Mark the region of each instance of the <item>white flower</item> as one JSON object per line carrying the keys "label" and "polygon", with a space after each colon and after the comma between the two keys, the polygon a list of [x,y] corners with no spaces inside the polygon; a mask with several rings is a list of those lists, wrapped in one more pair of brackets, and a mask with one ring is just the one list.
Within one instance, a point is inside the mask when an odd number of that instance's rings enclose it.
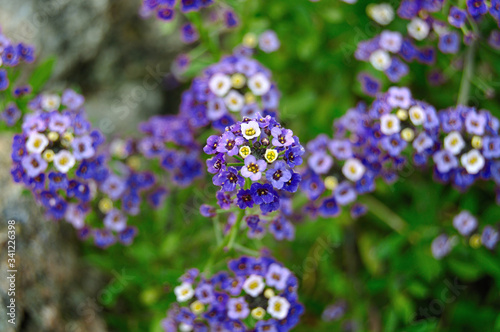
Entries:
{"label": "white flower", "polygon": [[190,300],[193,296],[194,295],[194,291],[191,284],[186,282],[183,282],[182,284],[176,287],[175,286],[174,292],[177,298],[177,301],[182,303],[183,302]]}
{"label": "white flower", "polygon": [[465,146],[465,143],[462,137],[459,132],[455,131],[453,131],[447,135],[444,139],[444,148],[449,151],[455,155],[459,154]]}
{"label": "white flower", "polygon": [[41,154],[47,146],[49,142],[48,138],[44,135],[40,133],[36,132],[32,132],[29,136],[27,141],[26,142],[26,148],[28,152],[32,153]]}
{"label": "white flower", "polygon": [[233,112],[237,112],[241,110],[243,108],[245,101],[244,97],[238,92],[234,90],[231,90],[227,95],[224,100],[226,105],[229,110]]}
{"label": "white flower", "polygon": [[267,312],[274,318],[280,320],[284,319],[287,316],[289,308],[290,308],[290,304],[285,298],[277,296],[275,296],[270,298],[268,303]]}
{"label": "white flower", "polygon": [[67,173],[75,164],[75,159],[73,155],[69,151],[65,150],[60,150],[54,157],[54,165],[59,171],[63,173]]}
{"label": "white flower", "polygon": [[401,132],[400,131],[400,122],[399,118],[395,115],[391,114],[385,114],[381,116],[380,121],[381,121],[380,128],[382,133],[386,135],[390,135]]}
{"label": "white flower", "polygon": [[381,25],[386,25],[393,21],[395,14],[393,9],[390,5],[386,3],[381,3],[383,4],[372,4],[367,6],[367,10],[368,16],[372,18],[373,20]]}
{"label": "white flower", "polygon": [[42,108],[46,111],[51,111],[59,109],[60,104],[61,102],[61,98],[57,95],[53,94],[42,95],[41,104]]}
{"label": "white flower", "polygon": [[424,123],[425,119],[425,113],[422,107],[418,105],[413,105],[409,110],[409,115],[411,122],[415,125],[420,125]]}
{"label": "white flower", "polygon": [[408,24],[407,29],[410,36],[417,40],[421,40],[425,39],[428,35],[430,30],[430,28],[429,24],[425,21],[419,18],[416,17]]}
{"label": "white flower", "polygon": [[371,54],[369,60],[373,67],[378,70],[383,71],[389,68],[391,63],[391,59],[390,56],[387,51],[381,50],[377,50]]}
{"label": "white flower", "polygon": [[231,87],[232,84],[231,79],[229,76],[219,73],[217,73],[210,78],[209,84],[209,88],[211,92],[220,97],[224,96],[228,92]]}
{"label": "white flower", "polygon": [[349,158],[351,159],[346,160],[342,168],[342,172],[346,178],[354,182],[357,181],[362,178],[366,170],[365,166],[357,159],[353,158]]}
{"label": "white flower", "polygon": [[477,174],[484,166],[485,162],[484,158],[478,150],[474,149],[472,149],[467,153],[462,155],[461,157],[461,161],[462,165],[466,170],[469,174]]}
{"label": "white flower", "polygon": [[386,30],[381,33],[379,43],[380,47],[390,52],[394,53],[398,53],[401,49],[403,38],[401,34],[402,33],[397,32],[389,31]]}
{"label": "white flower", "polygon": [[193,330],[193,326],[185,323],[183,322],[181,323],[180,323],[179,327],[179,331],[184,332],[189,332]]}
{"label": "white flower", "polygon": [[243,137],[249,140],[260,136],[261,132],[259,125],[256,121],[250,121],[247,123],[242,123],[241,126],[241,130]]}
{"label": "white flower", "polygon": [[269,163],[273,163],[278,158],[279,154],[279,152],[275,149],[266,149],[264,156],[265,160]]}
{"label": "white flower", "polygon": [[254,95],[259,96],[266,94],[269,90],[271,86],[271,84],[267,77],[263,74],[262,73],[258,73],[254,75],[248,80],[248,85],[249,89],[253,92]]}
{"label": "white flower", "polygon": [[242,287],[245,292],[249,295],[253,297],[256,297],[261,294],[265,287],[265,284],[262,276],[254,275],[252,274],[247,278]]}
{"label": "white flower", "polygon": [[244,159],[250,155],[251,153],[251,148],[248,146],[244,145],[239,148],[239,155]]}

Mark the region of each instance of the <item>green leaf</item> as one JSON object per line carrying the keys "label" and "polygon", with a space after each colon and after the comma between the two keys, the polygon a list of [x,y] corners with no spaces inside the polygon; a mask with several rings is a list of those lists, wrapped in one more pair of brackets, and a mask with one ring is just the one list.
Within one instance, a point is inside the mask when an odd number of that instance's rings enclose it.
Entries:
{"label": "green leaf", "polygon": [[56,61],[56,57],[54,56],[48,58],[37,67],[33,72],[29,80],[29,83],[34,91],[39,91],[51,77]]}

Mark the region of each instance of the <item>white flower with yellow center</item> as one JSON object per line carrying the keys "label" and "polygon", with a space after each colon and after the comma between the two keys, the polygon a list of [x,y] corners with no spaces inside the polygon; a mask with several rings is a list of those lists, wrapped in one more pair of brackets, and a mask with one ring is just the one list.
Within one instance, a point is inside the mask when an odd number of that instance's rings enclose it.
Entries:
{"label": "white flower with yellow center", "polygon": [[265,75],[261,73],[258,73],[249,78],[248,82],[248,86],[251,91],[252,91],[254,95],[259,96],[266,94],[269,90],[271,86],[271,84],[269,80]]}
{"label": "white flower with yellow center", "polygon": [[396,115],[392,114],[385,114],[381,116],[380,121],[380,129],[383,134],[387,135],[391,135],[400,132],[400,121],[398,117]]}
{"label": "white flower with yellow center", "polygon": [[275,296],[275,295],[274,291],[270,288],[266,289],[264,292],[264,296],[269,299]]}
{"label": "white flower with yellow center", "polygon": [[113,207],[113,203],[112,200],[106,197],[102,199],[101,199],[98,204],[99,209],[102,213],[107,214],[111,211]]}
{"label": "white flower with yellow center", "polygon": [[421,40],[425,39],[428,35],[430,30],[430,28],[429,24],[425,21],[415,16],[409,24],[408,23],[407,29],[410,36],[417,40]]}
{"label": "white flower with yellow center", "polygon": [[359,160],[354,158],[349,158],[351,159],[347,159],[342,168],[342,172],[346,178],[354,182],[355,182],[362,178],[366,170],[365,166]]}
{"label": "white flower with yellow center", "polygon": [[245,102],[247,104],[251,104],[255,102],[256,101],[256,97],[255,96],[252,92],[248,91],[249,92],[246,92],[244,96]]}
{"label": "white flower with yellow center", "polygon": [[268,303],[267,312],[274,318],[280,320],[281,320],[287,317],[288,311],[290,307],[290,303],[284,298],[279,296],[275,296],[270,298]]}
{"label": "white flower with yellow center", "polygon": [[466,170],[469,174],[477,174],[483,168],[485,164],[485,160],[484,158],[478,150],[474,149],[473,149],[466,153],[461,156],[461,161],[462,165]]}
{"label": "white flower with yellow center", "polygon": [[333,190],[338,186],[339,182],[337,178],[333,176],[327,176],[325,179],[324,183],[326,188],[329,190]]}
{"label": "white flower with yellow center", "polygon": [[36,132],[32,132],[29,136],[26,142],[26,148],[28,152],[36,154],[41,154],[46,147],[48,146],[49,142],[48,138],[43,134]]}
{"label": "white flower with yellow center", "polygon": [[234,90],[231,90],[224,99],[224,101],[228,109],[233,112],[237,112],[241,110],[245,104],[245,100],[243,96],[238,92]]}
{"label": "white flower with yellow center", "polygon": [[64,146],[68,146],[70,145],[74,138],[73,134],[69,132],[67,132],[63,134],[61,138],[61,144]]}
{"label": "white flower with yellow center", "polygon": [[47,137],[49,140],[54,142],[58,140],[60,136],[59,133],[52,131],[47,134]]}
{"label": "white flower with yellow center", "polygon": [[249,295],[253,297],[256,297],[261,294],[265,287],[265,284],[262,276],[254,275],[250,275],[244,282],[242,287],[245,292]]}
{"label": "white flower with yellow center", "polygon": [[250,140],[254,138],[259,137],[261,133],[261,130],[258,123],[255,121],[250,121],[247,123],[242,123],[241,126],[241,130],[242,134],[245,139]]}
{"label": "white flower with yellow center", "polygon": [[265,160],[269,163],[272,163],[277,160],[277,159],[279,155],[278,151],[274,149],[266,149],[266,151],[264,155]]}
{"label": "white flower with yellow center", "polygon": [[219,73],[217,73],[210,78],[209,83],[209,90],[217,96],[221,97],[227,94],[230,89],[232,84],[231,79],[229,76]]}
{"label": "white flower with yellow center", "polygon": [[256,307],[258,308],[254,308],[251,312],[251,315],[254,319],[259,320],[263,319],[266,313],[266,311],[261,307]]}
{"label": "white flower with yellow center", "polygon": [[421,125],[424,123],[425,119],[425,113],[422,107],[418,105],[413,105],[409,110],[409,115],[411,122],[415,125]]}
{"label": "white flower with yellow center", "polygon": [[396,111],[396,116],[402,121],[404,121],[408,119],[408,112],[406,110],[402,109],[398,109],[397,113]]}
{"label": "white flower with yellow center", "polygon": [[239,149],[239,154],[244,160],[247,157],[251,154],[251,148],[248,146],[241,146]]}
{"label": "white flower with yellow center", "polygon": [[75,159],[73,155],[73,154],[66,150],[60,150],[54,157],[54,165],[59,171],[63,173],[67,173],[75,164]]}
{"label": "white flower with yellow center", "polygon": [[194,295],[194,291],[191,284],[186,282],[183,282],[182,284],[176,287],[175,286],[174,292],[177,298],[177,301],[181,303],[190,300]]}
{"label": "white flower with yellow center", "polygon": [[231,76],[232,87],[237,88],[235,89],[240,89],[245,86],[246,81],[246,77],[242,74],[238,73],[235,74]]}
{"label": "white flower with yellow center", "polygon": [[46,111],[51,111],[58,110],[61,102],[61,98],[57,95],[53,94],[46,94],[48,95],[43,95],[41,99],[41,104],[42,108]]}
{"label": "white flower with yellow center", "polygon": [[473,148],[477,149],[481,149],[483,146],[483,141],[482,137],[478,136],[473,136],[472,141],[471,139],[471,144]]}
{"label": "white flower with yellow center", "polygon": [[48,149],[44,151],[42,155],[42,158],[48,162],[52,162],[54,159],[55,154],[53,150]]}
{"label": "white flower with yellow center", "polygon": [[453,154],[456,155],[460,153],[465,146],[465,143],[462,137],[459,132],[455,131],[453,131],[447,135],[444,139],[444,148],[449,151]]}
{"label": "white flower with yellow center", "polygon": [[367,6],[367,12],[368,16],[376,22],[381,25],[387,25],[393,21],[395,14],[393,9],[390,4],[385,3],[381,3],[383,4],[371,4]]}
{"label": "white flower with yellow center", "polygon": [[391,58],[388,52],[383,50],[377,50],[371,54],[369,58],[370,63],[371,63],[374,68],[380,71],[384,71],[390,67],[391,62]]}
{"label": "white flower with yellow center", "polygon": [[197,315],[204,312],[205,308],[204,304],[198,300],[195,300],[190,306],[191,311],[196,315]]}

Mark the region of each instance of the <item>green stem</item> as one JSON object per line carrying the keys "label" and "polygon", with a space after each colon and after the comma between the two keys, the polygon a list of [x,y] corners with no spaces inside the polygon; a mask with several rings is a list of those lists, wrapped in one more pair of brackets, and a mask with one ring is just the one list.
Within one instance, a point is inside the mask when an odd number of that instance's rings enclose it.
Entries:
{"label": "green stem", "polygon": [[216,241],[217,245],[220,245],[222,241],[221,230],[219,222],[219,216],[212,218],[212,219]]}
{"label": "green stem", "polygon": [[408,225],[406,221],[396,214],[388,207],[373,196],[366,195],[364,196],[360,196],[359,199],[360,203],[365,204],[367,207],[369,212],[376,216],[390,227],[400,234],[403,234]]}
{"label": "green stem", "polygon": [[243,166],[246,164],[242,163],[227,163],[227,166]]}
{"label": "green stem", "polygon": [[229,241],[227,247],[228,250],[231,250],[233,248],[235,241],[237,235],[241,227],[241,224],[243,220],[243,218],[245,214],[244,210],[241,210],[234,225],[231,228],[231,230],[229,236]]}
{"label": "green stem", "polygon": [[257,257],[261,254],[257,251],[246,247],[236,243],[234,245],[234,249],[244,254]]}
{"label": "green stem", "polygon": [[474,63],[476,44],[477,43],[474,39],[469,47],[466,52],[464,63],[463,71],[457,103],[457,105],[465,105],[468,103],[471,83],[474,67]]}

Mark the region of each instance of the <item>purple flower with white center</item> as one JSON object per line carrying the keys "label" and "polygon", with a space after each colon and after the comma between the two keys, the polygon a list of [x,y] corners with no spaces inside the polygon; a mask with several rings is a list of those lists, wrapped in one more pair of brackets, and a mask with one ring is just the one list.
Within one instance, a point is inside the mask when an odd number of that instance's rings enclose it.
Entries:
{"label": "purple flower with white center", "polygon": [[455,6],[451,6],[448,18],[448,22],[453,26],[457,28],[461,28],[464,25],[467,18],[467,14],[466,11],[462,10]]}
{"label": "purple flower with white center", "polygon": [[268,169],[266,172],[266,176],[267,180],[271,182],[273,186],[277,189],[282,189],[283,185],[288,181],[290,180],[292,175],[290,171],[291,170],[288,170],[286,165],[284,161],[279,161],[274,164],[274,168],[272,169]]}
{"label": "purple flower with white center", "polygon": [[346,181],[344,181],[337,186],[334,191],[333,194],[338,204],[342,206],[347,205],[355,201],[357,197],[356,191],[350,183]]}
{"label": "purple flower with white center", "polygon": [[280,42],[275,32],[271,30],[267,30],[260,35],[259,40],[259,45],[260,49],[266,53],[270,53],[275,51],[279,49],[280,45]]}
{"label": "purple flower with white center", "polygon": [[27,156],[26,156],[22,159],[21,163],[28,176],[33,178],[37,176],[46,170],[48,165],[46,161],[38,154],[32,154]]}
{"label": "purple flower with white center", "polygon": [[454,32],[450,32],[440,36],[439,42],[438,46],[442,53],[449,53],[454,54],[458,52],[459,51],[460,43],[460,39],[458,33]]}
{"label": "purple flower with white center", "polygon": [[472,111],[472,112],[467,113],[466,117],[465,118],[465,128],[467,132],[468,133],[474,135],[481,136],[484,134],[485,130],[486,122],[486,118],[484,114]]}
{"label": "purple flower with white center", "polygon": [[243,144],[244,142],[244,138],[242,137],[237,136],[233,133],[229,131],[226,131],[221,137],[217,147],[217,152],[226,153],[230,156],[234,156],[234,155],[238,154],[239,148],[239,146]]}
{"label": "purple flower with white center", "polygon": [[112,231],[119,232],[123,231],[126,227],[127,223],[127,219],[126,218],[121,211],[116,209],[112,209],[105,217],[104,220],[104,224],[106,228]]}
{"label": "purple flower with white center", "polygon": [[403,39],[401,33],[397,32],[389,31],[385,30],[380,34],[380,38],[379,43],[380,47],[385,50],[393,53],[397,53],[400,51]]}
{"label": "purple flower with white center", "polygon": [[497,230],[490,226],[485,226],[481,235],[481,241],[483,245],[487,248],[491,250],[495,249],[496,246],[499,240],[499,234]]}
{"label": "purple flower with white center", "polygon": [[440,173],[447,173],[453,169],[457,168],[458,166],[458,161],[457,159],[450,151],[446,150],[440,150],[433,155],[433,159],[437,169]]}
{"label": "purple flower with white center", "polygon": [[477,224],[477,219],[467,211],[462,211],[462,212],[455,216],[453,220],[453,225],[459,232],[461,234],[465,236],[469,236],[477,227],[478,223]]}
{"label": "purple flower with white center", "polygon": [[87,135],[79,137],[78,137],[73,140],[72,143],[73,150],[73,154],[76,160],[88,159],[94,156],[95,152],[93,145],[92,139]]}
{"label": "purple flower with white center", "polygon": [[275,263],[274,263],[269,266],[268,271],[265,277],[267,285],[275,288],[279,290],[284,290],[288,279],[291,274],[290,270]]}
{"label": "purple flower with white center", "polygon": [[293,132],[291,131],[292,130],[275,127],[271,130],[272,137],[273,135],[272,143],[274,146],[279,147],[286,147],[292,145],[294,142],[293,136]]}
{"label": "purple flower with white center", "polygon": [[452,248],[451,242],[447,235],[443,234],[442,234],[433,240],[431,247],[432,254],[435,258],[439,260],[443,258],[448,255]]}
{"label": "purple flower with white center", "polygon": [[409,89],[404,87],[398,88],[400,87],[392,87],[388,89],[387,103],[393,108],[399,108],[408,109],[411,104],[411,93]]}
{"label": "purple flower with white center", "polygon": [[226,192],[234,191],[238,185],[243,188],[245,180],[238,174],[238,170],[233,167],[228,167],[215,176],[213,182],[216,185],[221,186],[221,189]]}
{"label": "purple flower with white center", "polygon": [[246,178],[250,178],[253,181],[258,181],[260,180],[262,176],[262,172],[266,170],[267,166],[267,163],[263,160],[258,160],[252,155],[251,155],[246,158],[245,159],[245,166],[242,167],[241,171],[241,175]]}

